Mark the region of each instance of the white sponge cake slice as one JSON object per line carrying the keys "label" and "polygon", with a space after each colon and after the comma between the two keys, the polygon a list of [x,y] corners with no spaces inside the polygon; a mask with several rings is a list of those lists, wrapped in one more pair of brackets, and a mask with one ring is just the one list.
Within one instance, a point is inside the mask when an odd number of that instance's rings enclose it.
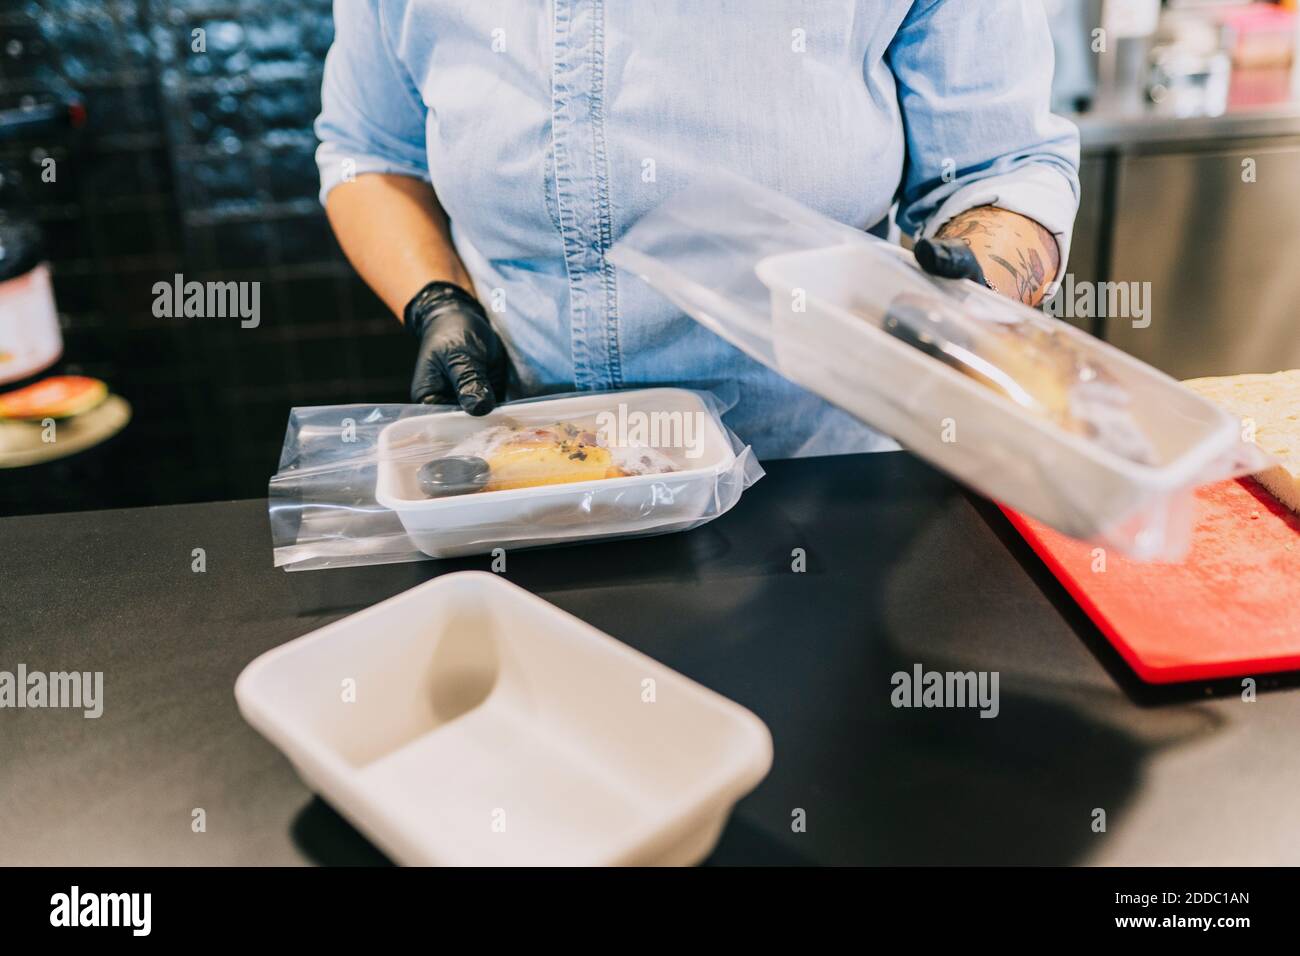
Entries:
{"label": "white sponge cake slice", "polygon": [[1225,408],[1243,421],[1243,427],[1252,423],[1256,444],[1280,461],[1278,466],[1253,477],[1290,510],[1300,513],[1300,369],[1270,374],[1250,374],[1189,380],[1183,384]]}

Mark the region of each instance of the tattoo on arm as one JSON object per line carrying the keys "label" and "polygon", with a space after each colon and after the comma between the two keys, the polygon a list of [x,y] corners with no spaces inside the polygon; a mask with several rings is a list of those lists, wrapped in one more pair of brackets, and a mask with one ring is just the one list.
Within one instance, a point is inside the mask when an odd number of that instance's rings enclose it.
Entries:
{"label": "tattoo on arm", "polygon": [[1003,257],[991,252],[989,257],[1008,271],[1016,282],[1017,297],[1023,302],[1031,304],[1035,295],[1045,284],[1045,270],[1038,251],[1030,248],[1027,258],[1025,249],[1021,248],[1016,250],[1019,260],[1018,265],[1014,265]]}
{"label": "tattoo on arm", "polygon": [[960,239],[970,245],[973,237],[991,237],[995,233],[988,223],[981,218],[980,214],[982,210],[976,209],[961,214],[949,221],[940,231],[940,238],[953,239]]}
{"label": "tattoo on arm", "polygon": [[1029,305],[1037,305],[1042,299],[1048,284],[1055,278],[1060,266],[1060,252],[1055,237],[1039,223],[1018,214],[992,206],[985,206],[969,210],[955,217],[940,230],[939,238],[960,239],[970,247],[996,285],[1007,294]]}

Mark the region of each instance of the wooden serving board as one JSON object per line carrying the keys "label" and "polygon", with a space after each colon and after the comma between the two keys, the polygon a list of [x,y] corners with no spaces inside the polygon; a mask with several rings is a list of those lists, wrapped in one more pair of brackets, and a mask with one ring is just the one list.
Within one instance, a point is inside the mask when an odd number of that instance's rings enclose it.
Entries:
{"label": "wooden serving board", "polygon": [[1300,670],[1300,518],[1287,510],[1254,481],[1249,478],[1206,486],[1196,491],[1196,512],[1191,551],[1181,564],[1135,562],[1108,550],[1103,571],[1095,570],[1094,545],[1070,539],[1029,518],[1004,508],[1003,512],[1143,681],[1159,684]]}

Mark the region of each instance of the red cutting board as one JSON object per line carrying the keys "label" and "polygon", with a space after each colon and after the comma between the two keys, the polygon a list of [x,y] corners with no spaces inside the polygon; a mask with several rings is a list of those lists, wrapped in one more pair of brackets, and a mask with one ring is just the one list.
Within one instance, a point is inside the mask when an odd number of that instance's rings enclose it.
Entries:
{"label": "red cutting board", "polygon": [[1104,572],[1093,571],[1095,545],[1071,539],[1004,507],[1003,512],[1143,681],[1159,684],[1300,670],[1300,521],[1250,478],[1205,486],[1196,492],[1195,524],[1190,553],[1181,564],[1135,562],[1107,550]]}

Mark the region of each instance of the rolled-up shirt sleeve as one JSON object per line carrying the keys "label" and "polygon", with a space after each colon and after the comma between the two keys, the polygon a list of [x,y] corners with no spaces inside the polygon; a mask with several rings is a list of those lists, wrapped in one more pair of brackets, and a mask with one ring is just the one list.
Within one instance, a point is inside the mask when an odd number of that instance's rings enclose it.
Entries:
{"label": "rolled-up shirt sleeve", "polygon": [[1062,254],[1058,280],[1064,275],[1079,198],[1079,134],[1073,123],[1050,112],[1054,57],[1052,42],[1041,0],[917,0],[887,54],[897,82],[907,141],[907,160],[897,220],[903,232],[918,237],[931,237],[953,217],[974,207],[993,205],[1036,220],[1056,237]]}
{"label": "rolled-up shirt sleeve", "polygon": [[322,204],[334,186],[366,173],[386,173],[404,175],[430,181],[425,139],[427,111],[412,80],[396,54],[384,17],[383,0],[334,0],[335,37],[325,62],[322,90],[322,109],[314,127],[320,143],[316,155],[321,181],[320,197]]}

